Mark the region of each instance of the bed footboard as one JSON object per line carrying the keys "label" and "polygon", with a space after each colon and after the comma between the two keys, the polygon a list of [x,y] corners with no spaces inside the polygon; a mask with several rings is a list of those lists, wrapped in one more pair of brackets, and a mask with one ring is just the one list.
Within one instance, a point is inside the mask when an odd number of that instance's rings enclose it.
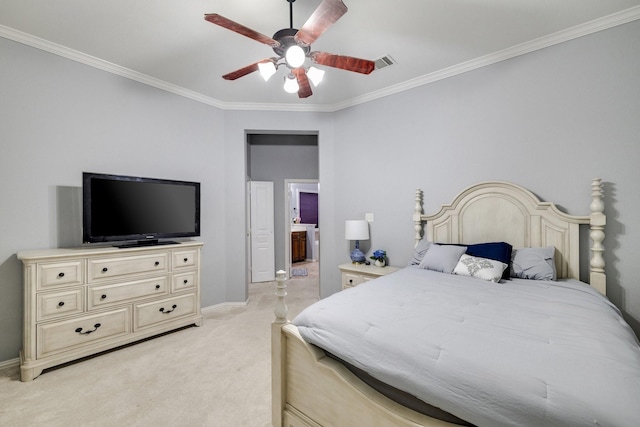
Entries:
{"label": "bed footboard", "polygon": [[300,335],[296,327],[286,320],[286,306],[283,299],[286,294],[285,272],[277,272],[277,290],[278,302],[276,310],[276,319],[272,325],[272,423],[274,427],[364,426],[371,427],[385,427],[390,425],[404,427],[416,427],[421,426],[442,427],[455,425],[418,413],[387,398],[364,383],[339,362],[326,356],[322,350],[305,342]]}

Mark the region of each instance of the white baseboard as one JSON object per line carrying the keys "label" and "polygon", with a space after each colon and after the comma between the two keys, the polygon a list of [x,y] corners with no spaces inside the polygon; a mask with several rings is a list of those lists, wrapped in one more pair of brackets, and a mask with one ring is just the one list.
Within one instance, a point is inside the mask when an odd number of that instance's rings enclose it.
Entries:
{"label": "white baseboard", "polygon": [[12,359],[0,362],[0,371],[2,371],[6,369],[12,369],[18,367],[20,363],[20,359],[18,358],[14,358],[16,359]]}
{"label": "white baseboard", "polygon": [[227,302],[218,304],[211,306],[201,308],[201,314],[206,315],[214,312],[226,310],[234,308],[246,308],[248,301],[243,302]]}

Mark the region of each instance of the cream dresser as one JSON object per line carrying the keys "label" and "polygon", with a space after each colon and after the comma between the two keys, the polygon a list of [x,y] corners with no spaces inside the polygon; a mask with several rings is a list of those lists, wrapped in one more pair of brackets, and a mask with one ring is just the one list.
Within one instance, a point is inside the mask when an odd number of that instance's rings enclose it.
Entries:
{"label": "cream dresser", "polygon": [[21,352],[21,381],[30,381],[42,373],[44,369],[191,324],[201,325],[202,319],[200,308],[200,253],[203,243],[192,241],[176,244],[119,249],[112,247],[39,250],[19,252],[17,256],[24,263],[24,305],[23,348]]}
{"label": "cream dresser", "polygon": [[348,263],[339,265],[339,268],[341,272],[342,282],[342,290],[356,286],[366,281],[395,272],[398,268],[389,266],[381,267],[377,267],[373,265],[359,264]]}

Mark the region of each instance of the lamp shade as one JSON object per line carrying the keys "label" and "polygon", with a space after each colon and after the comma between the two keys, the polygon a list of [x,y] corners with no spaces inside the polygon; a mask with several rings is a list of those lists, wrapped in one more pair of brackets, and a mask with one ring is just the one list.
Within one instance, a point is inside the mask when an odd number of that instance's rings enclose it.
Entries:
{"label": "lamp shade", "polygon": [[285,76],[284,82],[284,90],[289,93],[294,93],[298,92],[299,88],[298,82],[294,76],[290,74],[291,75]]}
{"label": "lamp shade", "polygon": [[310,79],[313,84],[313,85],[317,87],[319,85],[323,78],[325,71],[312,66],[308,69],[307,73],[307,77]]}
{"label": "lamp shade", "polygon": [[347,220],[345,223],[345,240],[369,240],[369,226],[367,220]]}
{"label": "lamp shade", "polygon": [[261,75],[265,81],[268,81],[271,76],[275,74],[277,70],[275,65],[273,61],[269,61],[265,62],[262,62],[258,64],[259,71]]}

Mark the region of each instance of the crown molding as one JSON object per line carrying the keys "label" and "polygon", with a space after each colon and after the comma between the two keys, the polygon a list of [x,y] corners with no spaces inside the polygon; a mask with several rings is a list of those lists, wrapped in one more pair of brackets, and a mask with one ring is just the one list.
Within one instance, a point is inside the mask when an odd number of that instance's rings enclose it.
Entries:
{"label": "crown molding", "polygon": [[297,104],[269,103],[245,103],[225,102],[221,108],[229,110],[261,111],[305,112],[333,112],[337,110],[332,105],[316,104],[309,105]]}
{"label": "crown molding", "polygon": [[33,47],[82,64],[145,84],[175,94],[209,105],[220,108],[225,108],[225,103],[197,92],[169,83],[165,81],[118,65],[64,46],[49,41],[14,29],[6,26],[0,25],[0,36],[28,46]]}
{"label": "crown molding", "polygon": [[168,82],[103,60],[0,24],[0,37],[11,40],[123,77],[199,102],[225,110],[235,110],[309,112],[334,112],[418,87],[451,77],[522,55],[640,19],[640,5],[632,8],[527,42],[465,62],[360,96],[333,105],[269,104],[224,102]]}
{"label": "crown molding", "polygon": [[333,106],[333,111],[339,110],[378,99],[461,74],[519,56],[559,44],[568,41],[640,19],[640,5],[632,8],[567,29],[499,51],[418,77],[414,79],[354,98]]}

